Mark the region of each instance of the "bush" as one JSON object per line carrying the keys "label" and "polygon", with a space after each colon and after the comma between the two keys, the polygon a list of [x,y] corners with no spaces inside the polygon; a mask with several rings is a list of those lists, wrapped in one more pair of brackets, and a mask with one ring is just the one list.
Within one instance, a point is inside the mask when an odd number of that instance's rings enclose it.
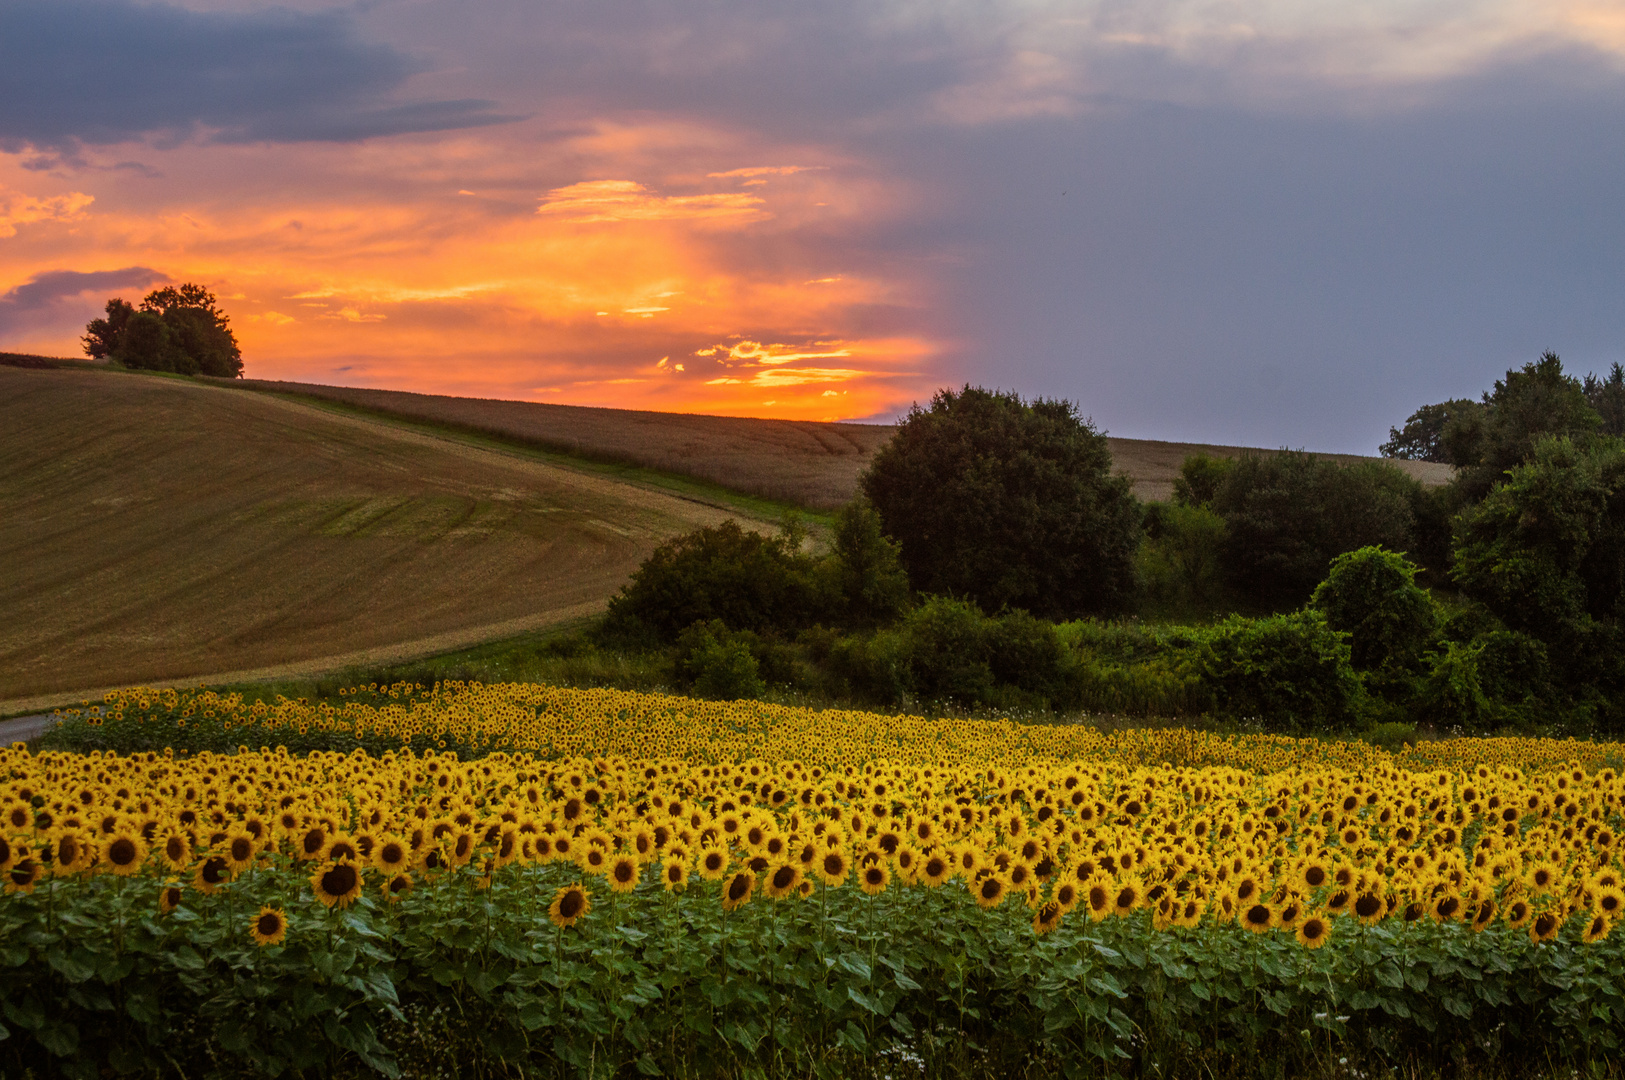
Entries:
{"label": "bush", "polygon": [[719,619],[707,623],[698,623],[688,628],[679,636],[676,666],[679,684],[700,698],[730,701],[762,697],[767,688],[761,676],[760,665],[744,635],[731,635]]}
{"label": "bush", "polygon": [[896,539],[911,584],[917,591],[966,597],[988,611],[1019,607],[1043,616],[1070,616],[1123,609],[1134,597],[1134,556],[1139,544],[1140,514],[1126,478],[1111,475],[1111,456],[1104,437],[1079,416],[1071,402],[1039,399],[1028,404],[1016,395],[969,387],[938,391],[927,410],[915,405],[891,442],[876,454],[862,480],[863,490],[878,512],[887,534]]}
{"label": "bush", "polygon": [[1223,481],[1233,464],[1233,459],[1211,456],[1201,453],[1187,456],[1182,463],[1179,477],[1175,479],[1173,486],[1173,497],[1176,504],[1192,507],[1203,507],[1211,505]]}
{"label": "bush", "polygon": [[879,514],[867,500],[859,498],[842,507],[835,519],[832,556],[825,564],[832,580],[830,591],[837,599],[832,612],[841,625],[859,629],[892,623],[908,609],[910,598],[908,578],[901,565],[898,546],[884,534]]}
{"label": "bush", "polygon": [[1275,454],[1242,457],[1226,472],[1211,505],[1225,523],[1220,552],[1226,579],[1239,593],[1267,607],[1282,608],[1302,604],[1327,573],[1334,556],[1373,544],[1401,551],[1408,548],[1416,520],[1416,504],[1423,498],[1420,484],[1389,464],[1371,462],[1344,466],[1305,453],[1284,451]]}
{"label": "bush", "polygon": [[816,622],[822,607],[814,576],[814,561],[801,553],[791,534],[768,537],[728,520],[717,526],[703,528],[663,544],[638,568],[629,584],[610,602],[605,627],[608,634],[633,638],[651,633],[662,641],[672,641],[689,625],[717,620],[730,629],[763,632],[793,631]]}
{"label": "bush", "polygon": [[1146,514],[1146,537],[1137,556],[1138,573],[1145,600],[1158,609],[1192,615],[1205,615],[1221,608],[1226,599],[1220,556],[1225,534],[1224,520],[1205,506],[1176,503],[1149,503]]}
{"label": "bush", "polygon": [[1270,732],[1302,733],[1329,726],[1345,726],[1355,719],[1361,703],[1362,687],[1352,667],[1347,638],[1330,627],[1321,613],[1310,610],[1258,619],[1232,617],[1206,633],[1200,649],[1201,675],[1213,697],[1215,713],[1238,719],[1259,719]]}
{"label": "bush", "polygon": [[1428,591],[1414,584],[1417,567],[1400,554],[1372,545],[1334,558],[1327,578],[1314,591],[1309,605],[1322,613],[1331,629],[1349,634],[1352,664],[1356,670],[1402,676],[1418,665],[1423,650],[1436,638],[1440,612]]}

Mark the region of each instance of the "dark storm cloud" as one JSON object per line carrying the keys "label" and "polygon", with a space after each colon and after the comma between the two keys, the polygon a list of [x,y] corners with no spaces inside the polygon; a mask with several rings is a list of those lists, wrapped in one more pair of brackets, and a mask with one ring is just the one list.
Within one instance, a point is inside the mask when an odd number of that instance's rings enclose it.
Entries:
{"label": "dark storm cloud", "polygon": [[[167,278],[160,272],[139,265],[115,270],[82,272],[62,270],[44,272],[0,294],[0,334],[20,332],[52,320],[64,305],[70,304],[87,292],[115,292],[123,289],[140,290]],[[101,297],[97,297],[96,308],[100,307]],[[80,304],[88,310],[91,305]]]}
{"label": "dark storm cloud", "polygon": [[471,99],[398,103],[388,98],[422,64],[392,48],[363,40],[348,15],[274,9],[243,14],[194,12],[168,5],[140,5],[122,0],[13,0],[0,7],[0,145],[48,148],[117,142],[144,136],[177,138],[203,134],[218,141],[344,141],[398,133],[454,129],[503,121],[489,101]]}

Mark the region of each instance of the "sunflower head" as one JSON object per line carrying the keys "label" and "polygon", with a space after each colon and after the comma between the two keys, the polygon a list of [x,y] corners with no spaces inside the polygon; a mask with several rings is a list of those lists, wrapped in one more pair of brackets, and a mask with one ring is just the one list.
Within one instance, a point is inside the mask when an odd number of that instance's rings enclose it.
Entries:
{"label": "sunflower head", "polygon": [[251,935],[258,946],[263,947],[281,945],[285,937],[287,928],[286,917],[281,911],[268,906],[262,906],[258,914],[253,917],[251,924]]}
{"label": "sunflower head", "polygon": [[755,873],[747,869],[741,869],[728,876],[723,885],[721,895],[722,906],[725,911],[732,911],[749,902],[754,890],[756,879]]}
{"label": "sunflower head", "polygon": [[401,872],[389,878],[384,887],[384,897],[390,903],[394,903],[405,897],[412,890],[413,880],[409,873]]}
{"label": "sunflower head", "polygon": [[309,879],[316,898],[327,907],[341,909],[350,905],[360,896],[362,888],[362,877],[359,867],[348,859],[335,862],[326,862],[317,867]]}
{"label": "sunflower head", "polygon": [[1241,922],[1244,927],[1255,933],[1262,933],[1271,929],[1277,924],[1278,915],[1269,905],[1262,903],[1255,903],[1241,909]]}
{"label": "sunflower head", "polygon": [[667,891],[672,891],[684,888],[688,880],[689,868],[686,858],[670,856],[662,864],[661,879],[663,888]]}
{"label": "sunflower head", "polygon": [[985,910],[997,907],[1004,900],[1007,889],[1006,883],[998,874],[989,873],[973,884],[972,891],[977,905]]}
{"label": "sunflower head", "polygon": [[891,875],[885,865],[880,863],[876,863],[865,867],[859,872],[859,886],[866,895],[874,896],[884,892],[889,884]]}
{"label": "sunflower head", "polygon": [[179,905],[183,896],[183,887],[177,883],[172,882],[164,885],[159,891],[158,904],[159,909],[162,914],[168,914],[176,909]]}
{"label": "sunflower head", "polygon": [[589,892],[578,883],[559,888],[549,908],[549,919],[560,928],[569,928],[590,913],[591,908]]}
{"label": "sunflower head", "polygon": [[626,855],[621,855],[613,858],[610,862],[608,876],[613,892],[630,892],[637,886],[640,876],[640,869],[636,859]]}
{"label": "sunflower head", "polygon": [[1298,942],[1306,948],[1318,949],[1330,939],[1332,924],[1326,917],[1316,914],[1304,919],[1297,924],[1295,936]]}
{"label": "sunflower head", "polygon": [[1032,925],[1034,933],[1041,936],[1055,929],[1059,924],[1064,913],[1063,909],[1060,904],[1054,901],[1050,901],[1040,905],[1035,913]]}
{"label": "sunflower head", "polygon": [[799,866],[792,864],[782,864],[770,872],[766,878],[765,891],[769,897],[776,900],[785,898],[795,894],[802,883],[802,874]]}
{"label": "sunflower head", "polygon": [[146,846],[138,833],[119,830],[114,832],[106,842],[104,850],[104,860],[113,873],[122,876],[130,876],[139,872],[146,857]]}

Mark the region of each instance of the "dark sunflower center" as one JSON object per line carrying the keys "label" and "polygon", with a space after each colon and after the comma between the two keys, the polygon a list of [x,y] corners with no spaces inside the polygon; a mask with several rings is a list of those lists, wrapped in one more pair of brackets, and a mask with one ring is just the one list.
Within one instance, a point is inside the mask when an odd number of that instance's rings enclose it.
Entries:
{"label": "dark sunflower center", "polygon": [[933,858],[926,863],[925,871],[926,875],[933,878],[941,876],[946,872],[946,866],[941,859]]}
{"label": "dark sunflower center", "polygon": [[1381,902],[1375,895],[1367,893],[1360,896],[1355,903],[1355,913],[1363,918],[1368,918],[1377,914],[1381,907]]}
{"label": "dark sunflower center", "polygon": [[118,838],[108,847],[108,857],[110,862],[121,867],[130,865],[135,861],[136,849],[134,842],[126,838]]}
{"label": "dark sunflower center", "polygon": [[1323,935],[1325,931],[1325,926],[1318,920],[1311,920],[1303,926],[1302,931],[1305,937],[1311,940],[1317,939]]}
{"label": "dark sunflower center", "polygon": [[875,867],[871,867],[866,872],[866,882],[872,886],[877,886],[883,883],[884,877],[882,871]]}
{"label": "dark sunflower center", "polygon": [[571,891],[564,896],[560,903],[560,915],[566,919],[573,919],[579,914],[583,905],[583,898],[579,892]]}
{"label": "dark sunflower center", "polygon": [[315,855],[325,844],[325,833],[319,829],[313,829],[308,831],[303,840],[303,849],[306,855]]}
{"label": "dark sunflower center", "polygon": [[1257,926],[1269,924],[1271,914],[1266,906],[1259,904],[1249,908],[1245,916],[1249,924]]}
{"label": "dark sunflower center", "polygon": [[357,885],[357,876],[354,867],[347,865],[337,865],[322,875],[322,886],[325,892],[333,896],[341,896],[351,891]]}
{"label": "dark sunflower center", "polygon": [[832,854],[825,857],[823,864],[825,873],[834,876],[840,875],[844,870],[844,860],[838,855]]}
{"label": "dark sunflower center", "polygon": [[772,879],[772,884],[775,889],[783,890],[789,888],[794,881],[795,871],[789,867],[781,867],[775,873]]}
{"label": "dark sunflower center", "polygon": [[749,893],[751,887],[749,879],[745,875],[741,874],[736,876],[730,884],[728,891],[729,900],[738,901]]}
{"label": "dark sunflower center", "polygon": [[983,898],[990,900],[999,896],[1002,890],[1002,885],[997,879],[991,878],[987,878],[982,884],[980,891]]}
{"label": "dark sunflower center", "polygon": [[272,913],[267,913],[260,916],[257,923],[258,930],[261,935],[267,937],[273,937],[280,931],[281,923],[280,916]]}
{"label": "dark sunflower center", "polygon": [[224,881],[226,868],[224,860],[218,857],[213,857],[206,861],[202,867],[201,874],[204,881],[211,885],[216,885]]}
{"label": "dark sunflower center", "polygon": [[1117,906],[1124,908],[1130,907],[1134,904],[1136,897],[1134,890],[1125,888],[1119,894],[1117,898]]}
{"label": "dark sunflower center", "polygon": [[618,882],[625,883],[631,880],[634,876],[632,863],[624,861],[617,864],[614,870],[614,876]]}
{"label": "dark sunflower center", "polygon": [[252,842],[246,838],[238,838],[233,841],[230,849],[232,858],[240,862],[245,861],[252,855]]}
{"label": "dark sunflower center", "polygon": [[404,852],[401,845],[392,842],[384,845],[380,852],[380,859],[388,865],[396,865],[404,859]]}
{"label": "dark sunflower center", "polygon": [[1317,888],[1324,884],[1326,878],[1326,874],[1324,870],[1318,867],[1312,867],[1305,873],[1305,879],[1306,883],[1313,887]]}

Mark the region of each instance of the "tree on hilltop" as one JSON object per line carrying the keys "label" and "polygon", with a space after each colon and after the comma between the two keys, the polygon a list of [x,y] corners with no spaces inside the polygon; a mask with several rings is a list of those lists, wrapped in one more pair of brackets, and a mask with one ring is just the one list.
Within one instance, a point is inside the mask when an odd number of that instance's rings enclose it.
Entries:
{"label": "tree on hilltop", "polygon": [[226,315],[218,306],[215,296],[201,285],[187,283],[151,291],[137,309],[119,297],[107,301],[105,318],[92,319],[82,340],[87,354],[96,359],[109,359],[131,368],[232,378],[242,376],[242,356]]}

